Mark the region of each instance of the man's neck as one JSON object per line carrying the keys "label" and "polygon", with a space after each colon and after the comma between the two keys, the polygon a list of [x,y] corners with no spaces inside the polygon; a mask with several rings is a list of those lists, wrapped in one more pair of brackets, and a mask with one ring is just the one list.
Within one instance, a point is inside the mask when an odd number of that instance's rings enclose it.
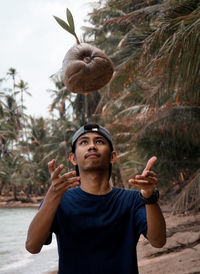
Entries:
{"label": "man's neck", "polygon": [[91,172],[89,173],[81,173],[81,188],[82,190],[91,194],[100,195],[102,195],[110,192],[112,189],[109,183],[108,176],[107,174],[91,173]]}

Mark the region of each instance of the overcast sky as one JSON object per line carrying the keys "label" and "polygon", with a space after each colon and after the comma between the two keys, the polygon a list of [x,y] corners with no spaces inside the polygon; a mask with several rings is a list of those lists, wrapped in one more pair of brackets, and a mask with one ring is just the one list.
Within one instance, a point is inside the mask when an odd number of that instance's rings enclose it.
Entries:
{"label": "overcast sky", "polygon": [[0,12],[0,78],[4,77],[10,67],[15,68],[18,73],[18,77],[28,83],[30,92],[32,93],[32,98],[25,97],[27,109],[26,113],[30,114],[36,117],[43,116],[48,117],[48,107],[52,100],[46,90],[54,87],[49,77],[61,68],[64,56],[70,47],[75,44],[75,38],[60,27],[52,16],[55,15],[66,20],[66,8],[69,8],[73,15],[77,34],[80,39],[82,33],[81,26],[86,25],[83,19],[87,19],[87,15],[92,9],[89,0],[0,0],[1,5]]}

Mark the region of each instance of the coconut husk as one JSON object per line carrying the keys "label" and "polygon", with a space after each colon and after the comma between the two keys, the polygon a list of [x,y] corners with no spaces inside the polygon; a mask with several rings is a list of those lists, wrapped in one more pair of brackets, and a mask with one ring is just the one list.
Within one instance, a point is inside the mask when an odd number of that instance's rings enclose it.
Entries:
{"label": "coconut husk", "polygon": [[96,47],[86,43],[80,43],[82,44],[75,45],[69,49],[64,58],[63,63],[62,69],[63,73],[63,80],[65,85],[69,91],[77,93],[87,93],[98,90],[107,84],[110,80],[113,74],[114,70],[113,64],[110,58],[101,50]]}

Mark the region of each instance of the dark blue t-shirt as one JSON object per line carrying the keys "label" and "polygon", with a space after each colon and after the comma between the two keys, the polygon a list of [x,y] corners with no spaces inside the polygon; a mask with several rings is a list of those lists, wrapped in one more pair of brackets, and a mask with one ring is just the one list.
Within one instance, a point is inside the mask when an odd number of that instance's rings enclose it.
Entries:
{"label": "dark blue t-shirt", "polygon": [[145,236],[147,231],[146,214],[145,206],[140,200],[138,191],[126,190],[114,187],[108,194],[102,195],[95,195],[85,192],[79,187],[66,191],[57,210],[55,218],[52,227],[52,232],[55,232],[57,240],[59,257],[59,274],[134,274],[138,273],[136,246],[141,233]]}

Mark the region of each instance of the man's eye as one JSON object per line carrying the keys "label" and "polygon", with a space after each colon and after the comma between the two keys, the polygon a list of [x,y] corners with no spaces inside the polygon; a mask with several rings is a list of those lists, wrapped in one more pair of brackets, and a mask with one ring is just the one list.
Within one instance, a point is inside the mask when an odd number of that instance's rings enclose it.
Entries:
{"label": "man's eye", "polygon": [[104,141],[102,140],[97,140],[96,143],[104,144]]}
{"label": "man's eye", "polygon": [[86,140],[82,140],[80,143],[81,145],[84,144],[82,145],[87,144],[87,141]]}

